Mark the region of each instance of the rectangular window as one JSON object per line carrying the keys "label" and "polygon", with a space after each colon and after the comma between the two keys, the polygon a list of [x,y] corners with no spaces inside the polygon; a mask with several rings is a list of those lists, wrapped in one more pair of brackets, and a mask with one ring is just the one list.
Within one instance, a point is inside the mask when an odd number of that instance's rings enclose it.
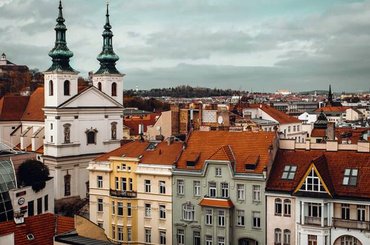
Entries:
{"label": "rectangular window", "polygon": [[118,226],[117,228],[118,238],[119,241],[123,241],[123,227],[122,226]]}
{"label": "rectangular window", "polygon": [[205,240],[206,245],[212,245],[213,244],[213,240],[212,236],[208,235],[206,235]]}
{"label": "rectangular window", "polygon": [[145,185],[145,192],[151,192],[151,181],[150,180],[146,180],[144,181]]}
{"label": "rectangular window", "polygon": [[129,190],[132,191],[133,189],[133,182],[132,178],[129,178]]}
{"label": "rectangular window", "polygon": [[236,212],[237,216],[236,223],[237,226],[245,226],[245,219],[244,210],[237,210]]}
{"label": "rectangular window", "polygon": [[112,213],[114,216],[115,212],[115,203],[116,202],[112,201]]}
{"label": "rectangular window", "polygon": [[161,234],[159,234],[160,240],[160,245],[165,245],[166,243],[166,233],[167,232],[163,231],[158,232]]}
{"label": "rectangular window", "polygon": [[99,198],[97,199],[98,207],[98,211],[102,212],[103,210],[103,199]]}
{"label": "rectangular window", "polygon": [[243,184],[237,184],[237,199],[240,200],[245,200],[245,185]]}
{"label": "rectangular window", "polygon": [[103,177],[101,176],[97,176],[97,187],[99,188],[103,188]]}
{"label": "rectangular window", "polygon": [[48,211],[48,195],[45,195],[44,198],[44,210],[45,212]]}
{"label": "rectangular window", "polygon": [[217,193],[216,183],[214,182],[210,182],[208,183],[209,189],[209,197],[216,197]]}
{"label": "rectangular window", "polygon": [[252,216],[253,222],[252,227],[255,228],[259,228],[261,227],[261,223],[260,212],[252,212]]}
{"label": "rectangular window", "polygon": [[229,187],[228,183],[221,183],[221,197],[224,198],[228,198],[229,196]]}
{"label": "rectangular window", "polygon": [[216,244],[221,245],[225,245],[225,238],[223,237],[218,237],[218,243]]}
{"label": "rectangular window", "polygon": [[215,174],[217,177],[221,177],[222,176],[222,172],[221,168],[215,168]]}
{"label": "rectangular window", "polygon": [[42,209],[43,211],[42,204],[42,198],[38,198],[37,201],[37,214],[42,214]]}
{"label": "rectangular window", "polygon": [[343,185],[348,185],[355,186],[357,185],[358,169],[345,169],[343,181]]}
{"label": "rectangular window", "polygon": [[119,178],[117,177],[115,177],[115,189],[118,190],[119,188]]}
{"label": "rectangular window", "polygon": [[165,194],[166,192],[166,188],[165,181],[159,181],[159,193],[161,194]]}
{"label": "rectangular window", "polygon": [[317,245],[317,235],[308,235],[308,245]]}
{"label": "rectangular window", "polygon": [[132,208],[131,203],[127,203],[127,216],[130,217],[132,216]]}
{"label": "rectangular window", "polygon": [[132,241],[132,228],[131,227],[127,227],[127,241]]}
{"label": "rectangular window", "polygon": [[348,204],[342,204],[341,207],[342,215],[342,219],[344,219],[349,220],[350,218],[350,205]]}
{"label": "rectangular window", "polygon": [[213,221],[212,223],[213,217],[213,213],[212,209],[206,209],[205,212],[205,224],[208,225],[212,225]]}
{"label": "rectangular window", "polygon": [[365,221],[365,215],[366,209],[364,205],[357,205],[357,220],[360,221]]}
{"label": "rectangular window", "polygon": [[286,165],[284,168],[284,169],[281,179],[292,180],[294,179],[297,168],[297,166],[293,165]]}
{"label": "rectangular window", "polygon": [[184,195],[184,180],[177,180],[177,194],[180,195]]}
{"label": "rectangular window", "polygon": [[145,229],[145,242],[147,243],[151,243],[151,229]]}
{"label": "rectangular window", "polygon": [[291,214],[291,201],[289,199],[285,199],[284,202],[284,216],[290,216]]}
{"label": "rectangular window", "polygon": [[262,201],[261,200],[261,186],[259,185],[253,185],[253,201],[258,202]]}
{"label": "rectangular window", "polygon": [[125,178],[121,178],[121,189],[122,191],[126,191],[127,189],[127,179]]}
{"label": "rectangular window", "polygon": [[126,170],[126,164],[121,164],[121,170]]}
{"label": "rectangular window", "polygon": [[219,210],[218,213],[218,226],[223,226],[221,227],[225,226],[225,211],[223,210]]}
{"label": "rectangular window", "polygon": [[159,215],[161,219],[166,219],[166,209],[165,205],[159,205],[159,209],[160,215]]}
{"label": "rectangular window", "polygon": [[200,196],[201,194],[201,190],[200,181],[195,181],[193,182],[194,190],[194,196]]}
{"label": "rectangular window", "polygon": [[315,203],[308,203],[308,216],[311,217],[321,217],[321,204]]}
{"label": "rectangular window", "polygon": [[123,215],[123,203],[122,202],[118,202],[117,205],[118,205],[117,210],[117,214],[121,216]]}
{"label": "rectangular window", "polygon": [[193,245],[200,245],[201,244],[200,241],[200,232],[198,231],[194,231],[193,234],[194,241]]}
{"label": "rectangular window", "polygon": [[33,216],[34,214],[34,201],[30,201],[29,203],[28,201],[28,216]]}
{"label": "rectangular window", "polygon": [[178,229],[177,232],[177,241],[178,243],[176,244],[181,245],[185,245],[185,237],[184,230],[180,229]]}
{"label": "rectangular window", "polygon": [[145,216],[146,218],[150,218],[151,216],[151,204],[145,204]]}

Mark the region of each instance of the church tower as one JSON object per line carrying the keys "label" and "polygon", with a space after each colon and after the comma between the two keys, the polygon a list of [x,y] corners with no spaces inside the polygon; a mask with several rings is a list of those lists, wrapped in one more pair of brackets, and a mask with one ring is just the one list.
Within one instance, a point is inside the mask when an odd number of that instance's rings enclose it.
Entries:
{"label": "church tower", "polygon": [[106,22],[104,26],[104,30],[102,35],[103,39],[103,45],[101,53],[98,55],[97,59],[100,63],[100,67],[98,71],[94,74],[93,79],[93,85],[101,91],[110,96],[119,103],[122,104],[123,102],[123,78],[124,74],[121,74],[115,67],[116,63],[119,59],[118,55],[116,55],[113,49],[113,41],[112,43],[113,35],[113,31],[112,33],[111,28],[109,17],[109,5],[107,2],[106,17]]}
{"label": "church tower", "polygon": [[44,89],[45,107],[58,107],[66,101],[78,93],[78,72],[76,71],[70,66],[69,61],[73,54],[67,47],[66,36],[66,31],[67,29],[64,23],[62,2],[59,0],[59,14],[57,20],[56,18],[57,23],[55,27],[56,37],[55,45],[53,49],[49,52],[49,55],[52,59],[52,65],[48,70],[44,72]]}

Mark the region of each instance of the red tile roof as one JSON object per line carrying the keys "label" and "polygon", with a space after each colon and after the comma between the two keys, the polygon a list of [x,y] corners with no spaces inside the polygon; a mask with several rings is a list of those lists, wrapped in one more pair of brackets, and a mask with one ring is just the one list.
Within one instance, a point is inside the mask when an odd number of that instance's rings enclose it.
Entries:
{"label": "red tile roof", "polygon": [[220,208],[230,208],[234,207],[234,205],[230,199],[219,199],[207,198],[203,198],[199,204],[201,206],[213,207]]}
{"label": "red tile roof", "polygon": [[56,234],[57,235],[67,232],[73,231],[75,228],[74,218],[70,217],[62,216],[58,216],[56,217],[57,221]]}
{"label": "red tile roof", "polygon": [[158,113],[151,113],[144,118],[136,117],[126,119],[126,117],[123,121],[123,124],[129,128],[130,128],[130,134],[133,135],[138,135],[139,133],[139,129],[138,131],[139,124],[143,124],[144,126],[144,132],[146,132],[148,126],[154,125],[157,119]]}
{"label": "red tile roof", "polygon": [[[18,245],[51,245],[54,243],[53,238],[55,234],[55,230],[56,220],[54,214],[48,213],[25,218],[25,223],[16,225],[14,221],[9,221],[0,223],[0,236],[2,236],[14,233],[14,243]],[[33,240],[28,240],[27,237],[28,234],[33,234],[34,238]]]}
{"label": "red tile roof", "polygon": [[29,100],[29,96],[8,96],[6,95],[0,99],[0,121],[20,121],[25,110]]}
{"label": "red tile roof", "polygon": [[24,121],[38,121],[43,122],[44,120],[44,113],[42,109],[44,106],[44,89],[43,87],[39,87],[31,95],[27,106],[22,117],[23,122]]}
{"label": "red tile roof", "polygon": [[145,141],[144,142],[138,141],[133,141],[124,145],[119,148],[105,154],[95,159],[95,161],[107,161],[109,158],[114,156],[119,157],[123,156],[129,157],[133,157],[137,158],[140,156],[142,156],[140,160],[141,163],[152,164],[163,164],[172,165],[177,159],[181,152],[184,143],[175,141],[169,144],[165,141],[159,143],[151,150],[147,150],[148,146],[152,143]]}
{"label": "red tile roof", "polygon": [[326,129],[313,129],[311,133],[311,137],[325,137],[326,135]]}
{"label": "red tile roof", "polygon": [[296,123],[300,123],[301,121],[297,118],[291,116],[287,114],[272,107],[265,104],[251,104],[247,107],[252,108],[258,108],[260,109],[273,118],[281,124],[287,124]]}
{"label": "red tile roof", "polygon": [[[318,150],[313,150],[309,151],[299,150],[294,151],[290,150],[279,150],[274,161],[267,183],[266,191],[270,191],[293,192],[303,177],[312,162],[314,163],[327,186],[331,189],[334,197],[355,198],[370,198],[370,153],[360,153],[353,151],[347,151],[329,152]],[[358,169],[358,177],[356,186],[348,186],[341,184],[343,183],[344,171],[348,168],[354,168]],[[284,168],[287,165],[297,165],[297,170],[293,180],[285,180],[281,179]]]}
{"label": "red tile roof", "polygon": [[343,112],[343,113],[347,111],[345,110],[350,108],[351,107],[341,106],[324,106],[326,107],[322,107],[315,110],[315,112],[321,112],[321,111],[325,113],[326,112]]}
{"label": "red tile roof", "polygon": [[[186,148],[183,152],[177,163],[177,169],[198,170],[202,169],[206,160],[219,160],[235,162],[235,171],[239,173],[251,172],[262,173],[265,168],[270,161],[269,150],[276,137],[275,132],[240,132],[218,131],[193,131],[186,143]],[[251,156],[259,156],[259,160],[255,170],[246,170],[245,167],[246,161]],[[193,156],[195,152],[200,152],[199,158],[195,165],[191,167],[187,167],[187,161],[194,158]]]}

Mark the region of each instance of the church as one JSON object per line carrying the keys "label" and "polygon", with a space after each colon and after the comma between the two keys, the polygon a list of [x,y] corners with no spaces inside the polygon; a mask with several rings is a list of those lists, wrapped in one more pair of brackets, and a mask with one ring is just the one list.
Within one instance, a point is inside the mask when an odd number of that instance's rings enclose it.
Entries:
{"label": "church", "polygon": [[[117,70],[115,65],[119,58],[114,52],[112,43],[113,35],[109,17],[109,7],[107,3],[106,19],[102,36],[103,40],[102,50],[97,59],[100,63],[100,68],[94,73],[91,85],[83,88],[78,86],[78,73],[69,63],[74,54],[67,47],[66,34],[67,30],[63,13],[62,1],[59,0],[59,12],[56,22],[55,30],[56,34],[55,47],[48,53],[52,60],[52,64],[44,73],[44,88],[39,88],[27,99],[23,99],[21,105],[14,107],[20,117],[7,120],[0,120],[0,128],[2,139],[16,148],[27,151],[33,151],[39,154],[39,158],[49,167],[50,175],[54,177],[55,189],[55,198],[60,199],[68,197],[86,197],[89,189],[89,183],[87,167],[90,161],[103,154],[119,147],[123,134],[123,79],[124,75]],[[19,99],[5,96],[0,101],[2,115],[6,108],[10,108],[9,104]]]}

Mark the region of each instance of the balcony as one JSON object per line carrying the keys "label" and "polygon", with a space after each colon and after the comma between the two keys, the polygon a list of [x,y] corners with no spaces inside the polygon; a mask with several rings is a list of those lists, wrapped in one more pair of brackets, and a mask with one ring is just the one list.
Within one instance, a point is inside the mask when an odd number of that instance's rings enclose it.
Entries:
{"label": "balcony", "polygon": [[110,189],[110,194],[111,196],[127,198],[136,198],[137,196],[137,192],[135,191],[126,191],[116,190]]}
{"label": "balcony", "polygon": [[337,218],[333,218],[332,220],[333,222],[333,226],[336,227],[351,229],[365,230],[369,231],[370,229],[370,222],[368,221],[349,220]]}
{"label": "balcony", "polygon": [[[321,226],[321,217],[317,217],[305,216],[304,218],[305,224],[312,225],[316,225]],[[328,225],[327,218],[324,218],[324,222],[323,226],[327,226]]]}

